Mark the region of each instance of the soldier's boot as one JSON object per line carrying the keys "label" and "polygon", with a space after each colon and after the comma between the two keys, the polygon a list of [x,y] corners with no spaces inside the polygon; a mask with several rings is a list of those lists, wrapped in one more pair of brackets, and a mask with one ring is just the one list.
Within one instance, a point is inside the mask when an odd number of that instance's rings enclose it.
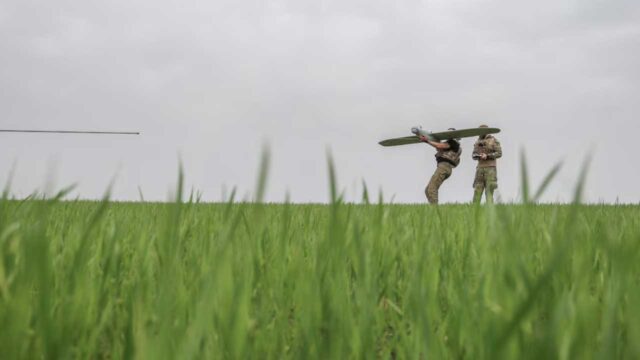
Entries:
{"label": "soldier's boot", "polygon": [[[475,204],[479,204],[481,201],[482,195],[484,191],[484,185],[476,185],[474,189],[474,193],[473,202]],[[487,197],[488,195],[488,190],[487,192]]]}

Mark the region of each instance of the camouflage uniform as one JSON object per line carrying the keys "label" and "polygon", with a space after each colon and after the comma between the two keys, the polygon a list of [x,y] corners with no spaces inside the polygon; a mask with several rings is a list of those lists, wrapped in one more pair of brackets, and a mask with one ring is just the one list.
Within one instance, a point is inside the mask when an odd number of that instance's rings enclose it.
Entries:
{"label": "camouflage uniform", "polygon": [[[485,192],[487,203],[493,203],[493,191],[498,188],[497,169],[497,159],[501,158],[502,154],[501,146],[498,140],[490,135],[488,135],[483,138],[478,139],[474,146],[474,150],[472,156],[473,159],[478,161],[478,164],[473,185],[474,189],[474,195],[473,202],[478,203],[481,201],[482,193]],[[486,161],[481,159],[482,153],[487,155]]]}
{"label": "camouflage uniform", "polygon": [[430,204],[438,204],[438,191],[443,182],[451,176],[453,168],[455,168],[460,162],[460,158],[462,151],[459,143],[455,140],[449,140],[447,143],[451,146],[446,150],[438,150],[435,156],[438,164],[436,169],[428,185],[425,190],[425,194]]}

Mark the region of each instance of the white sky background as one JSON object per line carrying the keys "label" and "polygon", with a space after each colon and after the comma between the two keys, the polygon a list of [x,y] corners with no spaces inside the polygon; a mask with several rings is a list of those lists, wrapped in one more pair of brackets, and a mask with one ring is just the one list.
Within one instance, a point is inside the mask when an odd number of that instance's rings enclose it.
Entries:
{"label": "white sky background", "polygon": [[[5,182],[14,163],[12,192],[23,197],[48,183],[56,188],[78,182],[75,194],[85,198],[99,198],[114,177],[113,198],[137,200],[140,185],[147,200],[166,200],[176,180],[179,155],[185,166],[187,187],[202,190],[205,200],[218,201],[236,185],[241,198],[254,190],[262,143],[269,142],[272,155],[267,200],[283,201],[288,190],[294,202],[320,202],[328,200],[326,149],[330,147],[337,165],[339,183],[349,200],[359,201],[364,178],[373,194],[380,188],[396,202],[424,202],[424,188],[435,167],[434,151],[424,144],[384,149],[376,143],[385,138],[410,135],[409,129],[417,124],[432,130],[473,127],[483,123],[502,128],[503,159],[499,163],[500,195],[505,201],[519,198],[519,149],[527,150],[532,181],[535,185],[559,159],[566,163],[544,200],[569,201],[582,162],[591,150],[593,157],[587,188],[588,201],[640,202],[637,140],[640,131],[640,2],[635,0],[439,1],[291,1],[91,0],[12,0],[0,2],[0,128],[122,130],[143,131],[141,137],[0,134],[0,181]],[[462,163],[440,191],[442,202],[470,201],[475,163],[470,159],[474,139],[464,139]]]}

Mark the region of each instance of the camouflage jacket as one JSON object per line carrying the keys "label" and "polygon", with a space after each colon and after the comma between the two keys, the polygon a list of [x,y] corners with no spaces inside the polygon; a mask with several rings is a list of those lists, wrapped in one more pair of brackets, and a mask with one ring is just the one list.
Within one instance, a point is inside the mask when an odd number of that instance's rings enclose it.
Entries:
{"label": "camouflage jacket", "polygon": [[460,144],[455,140],[449,140],[448,142],[451,148],[444,150],[437,150],[435,157],[438,162],[445,161],[456,167],[459,165],[462,151]]}
{"label": "camouflage jacket", "polygon": [[[474,145],[474,149],[472,154],[472,158],[478,161],[478,167],[496,167],[497,163],[497,159],[501,158],[502,154],[502,151],[500,143],[496,138],[488,134],[484,139],[478,139]],[[481,160],[481,155],[485,153],[487,157],[486,160]]]}

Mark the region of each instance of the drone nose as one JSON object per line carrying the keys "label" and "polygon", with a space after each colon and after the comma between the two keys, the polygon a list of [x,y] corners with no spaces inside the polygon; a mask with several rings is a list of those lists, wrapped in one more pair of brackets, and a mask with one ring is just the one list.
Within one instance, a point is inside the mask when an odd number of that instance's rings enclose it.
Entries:
{"label": "drone nose", "polygon": [[414,134],[418,135],[420,129],[417,127],[412,127],[411,132]]}

